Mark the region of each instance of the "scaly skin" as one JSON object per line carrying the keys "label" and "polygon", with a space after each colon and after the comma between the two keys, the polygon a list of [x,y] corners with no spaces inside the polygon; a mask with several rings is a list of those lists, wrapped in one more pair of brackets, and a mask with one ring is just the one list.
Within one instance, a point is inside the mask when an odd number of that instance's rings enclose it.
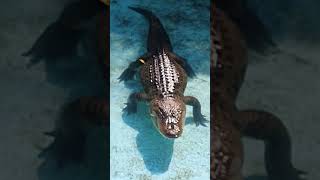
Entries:
{"label": "scaly skin", "polygon": [[274,115],[265,111],[255,110],[238,110],[235,104],[238,94],[244,78],[247,65],[247,49],[243,37],[238,28],[223,12],[213,6],[211,10],[211,46],[212,82],[211,101],[213,105],[211,107],[212,121],[211,126],[212,130],[211,139],[211,180],[242,180],[243,148],[241,137],[245,136],[265,141],[265,162],[269,180],[300,180],[303,172],[294,168],[291,162],[291,144],[289,135],[287,130],[283,123]]}
{"label": "scaly skin", "polygon": [[140,66],[140,73],[141,81],[145,92],[132,93],[128,99],[128,103],[124,111],[128,113],[128,114],[135,113],[137,109],[137,101],[146,101],[150,102],[150,111],[153,118],[155,127],[157,128],[162,135],[168,138],[178,138],[182,133],[185,119],[186,105],[190,105],[193,106],[193,114],[195,123],[197,124],[205,125],[206,120],[205,119],[201,112],[201,106],[199,102],[195,97],[189,96],[184,96],[184,92],[187,82],[187,75],[194,76],[193,70],[187,62],[187,61],[173,53],[169,38],[160,21],[153,13],[144,9],[131,7],[131,9],[145,16],[149,21],[150,25],[148,39],[148,52],[136,61],[131,63],[127,69],[119,77],[120,81],[126,81],[132,79]]}

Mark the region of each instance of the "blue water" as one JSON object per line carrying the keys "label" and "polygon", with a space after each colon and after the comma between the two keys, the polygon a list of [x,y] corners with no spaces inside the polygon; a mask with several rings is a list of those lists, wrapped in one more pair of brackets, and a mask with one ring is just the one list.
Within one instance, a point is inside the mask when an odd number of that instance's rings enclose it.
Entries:
{"label": "blue water", "polygon": [[167,179],[171,178],[184,179],[209,179],[210,161],[210,142],[209,144],[210,131],[210,127],[196,127],[192,118],[192,108],[188,106],[186,117],[187,117],[185,129],[181,137],[173,141],[163,138],[155,128],[152,123],[147,104],[141,103],[138,106],[138,113],[130,116],[122,116],[122,110],[126,102],[127,98],[131,92],[141,90],[141,86],[137,80],[126,84],[120,83],[117,79],[130,62],[134,61],[138,57],[146,52],[146,40],[148,29],[148,24],[144,17],[127,8],[130,5],[139,6],[153,11],[159,17],[168,33],[174,48],[174,52],[183,57],[187,58],[197,74],[197,78],[189,79],[185,95],[189,95],[197,97],[202,105],[202,111],[205,116],[209,118],[210,96],[209,59],[210,55],[209,16],[209,11],[210,3],[208,0],[193,2],[189,0],[177,3],[172,0],[164,0],[160,2],[148,0],[134,1],[112,1],[111,6],[111,32],[110,36],[111,40],[111,75],[111,90],[110,139],[111,179]]}

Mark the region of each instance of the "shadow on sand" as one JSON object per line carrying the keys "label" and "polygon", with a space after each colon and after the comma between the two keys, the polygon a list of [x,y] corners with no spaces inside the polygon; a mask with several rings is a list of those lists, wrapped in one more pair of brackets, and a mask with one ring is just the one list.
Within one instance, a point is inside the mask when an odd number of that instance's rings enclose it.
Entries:
{"label": "shadow on sand", "polygon": [[[158,174],[165,173],[168,169],[172,159],[174,145],[174,141],[163,137],[156,129],[153,124],[151,116],[149,114],[149,106],[145,103],[138,103],[138,110],[136,114],[131,115],[127,116],[124,112],[122,115],[123,121],[128,125],[134,129],[138,131],[138,136],[137,134],[136,141],[137,147],[143,159],[145,165],[148,170],[153,174]],[[186,120],[186,125],[190,124],[194,125],[193,118],[189,117]]]}
{"label": "shadow on sand", "polygon": [[164,138],[154,127],[150,116],[148,112],[148,105],[140,103],[138,106],[138,110],[137,114],[127,116],[123,113],[122,117],[125,123],[134,129],[138,131],[138,134],[136,138],[136,141],[138,149],[141,154],[145,164],[146,168],[153,174],[159,174],[163,173],[167,171],[170,164],[172,158],[174,141]]}

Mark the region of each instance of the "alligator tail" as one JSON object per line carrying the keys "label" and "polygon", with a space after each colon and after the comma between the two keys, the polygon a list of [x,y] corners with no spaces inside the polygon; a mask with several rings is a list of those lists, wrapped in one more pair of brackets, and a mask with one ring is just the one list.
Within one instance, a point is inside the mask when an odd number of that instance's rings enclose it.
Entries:
{"label": "alligator tail", "polygon": [[150,11],[142,8],[134,7],[128,7],[131,9],[141,14],[148,20],[150,25],[149,29],[148,42],[148,47],[147,47],[149,52],[156,51],[160,49],[165,49],[171,51],[172,51],[172,46],[169,37],[164,28],[161,22],[158,17],[157,17]]}
{"label": "alligator tail", "polygon": [[265,141],[265,163],[267,172],[270,179],[275,180],[300,180],[304,178],[305,172],[297,169],[293,166],[292,161],[292,147],[291,140],[290,136],[286,127],[279,118],[272,114],[264,111],[252,110],[248,110],[244,111],[241,111],[239,115],[239,121],[245,122],[245,126],[241,127],[241,123],[238,124],[242,129],[245,136]]}

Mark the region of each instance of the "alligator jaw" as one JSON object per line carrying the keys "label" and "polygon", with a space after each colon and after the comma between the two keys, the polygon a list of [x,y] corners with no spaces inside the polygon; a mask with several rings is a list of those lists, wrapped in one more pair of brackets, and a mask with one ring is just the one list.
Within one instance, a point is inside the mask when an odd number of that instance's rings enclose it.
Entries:
{"label": "alligator jaw", "polygon": [[151,103],[151,115],[153,118],[153,122],[155,126],[160,133],[162,135],[167,138],[176,138],[180,137],[183,131],[184,122],[185,116],[185,104],[174,98],[170,98],[166,99],[160,99],[156,100]]}

